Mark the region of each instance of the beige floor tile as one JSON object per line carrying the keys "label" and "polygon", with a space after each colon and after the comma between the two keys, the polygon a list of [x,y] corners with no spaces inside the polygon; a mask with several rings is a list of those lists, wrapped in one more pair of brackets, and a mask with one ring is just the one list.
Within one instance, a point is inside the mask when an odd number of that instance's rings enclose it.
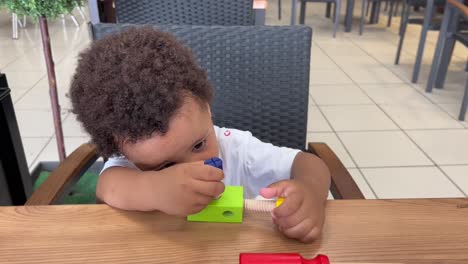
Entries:
{"label": "beige floor tile", "polygon": [[10,87],[10,89],[17,89],[15,88],[23,89],[27,89],[31,88],[39,82],[42,78],[46,78],[46,72],[44,71],[24,71],[26,70],[18,71],[13,71],[6,69],[1,73],[5,73],[7,78],[8,83]]}
{"label": "beige floor tile", "polygon": [[29,138],[25,137],[27,138],[22,138],[22,142],[24,151],[25,153],[28,166],[31,166],[39,154],[41,152],[48,142],[50,138],[48,137],[43,137]]}
{"label": "beige floor tile", "polygon": [[25,95],[29,90],[30,89],[26,89],[16,88],[17,89],[12,89],[11,88],[10,93],[12,100],[12,102],[15,103]]}
{"label": "beige floor tile", "polygon": [[[50,137],[54,133],[54,129],[52,112],[48,111],[26,110],[15,110],[20,133],[22,137]],[[66,117],[67,113],[62,113],[62,119]]]}
{"label": "beige floor tile", "polygon": [[80,123],[76,120],[76,116],[74,114],[70,113],[63,123],[64,136],[67,137],[89,137],[89,135],[85,132]]}
{"label": "beige floor tile", "polygon": [[375,167],[398,166],[408,166],[429,165],[433,165],[431,161],[417,148],[403,132],[397,131],[388,131],[384,132],[346,132],[338,133],[339,136],[359,167]]}
{"label": "beige floor tile", "polygon": [[464,165],[466,166],[442,166],[441,169],[454,181],[456,185],[463,190],[466,196],[468,193],[468,165]]}
{"label": "beige floor tile", "polygon": [[379,104],[400,105],[424,105],[431,104],[431,102],[415,88],[407,84],[393,84],[385,85],[377,84],[379,85],[372,84],[374,85],[360,85],[360,88],[366,92],[369,97],[373,99],[375,103]]}
{"label": "beige floor tile", "polygon": [[307,138],[307,142],[309,142],[326,143],[332,150],[337,156],[346,168],[355,168],[356,166],[344,147],[341,143],[337,137],[335,133],[308,133]]}
{"label": "beige floor tile", "polygon": [[338,66],[333,61],[333,60],[329,58],[326,54],[321,51],[320,48],[312,46],[312,51],[311,58],[311,62],[310,66],[311,70],[320,70],[324,69],[339,70]]}
{"label": "beige floor tile", "polygon": [[361,191],[365,198],[368,199],[376,199],[376,197],[372,190],[364,178],[361,173],[358,169],[348,169],[348,173],[349,172]]}
{"label": "beige floor tile", "polygon": [[324,70],[312,69],[310,75],[310,84],[312,88],[316,86],[317,85],[326,85],[347,84],[352,84],[352,80],[348,78],[346,74],[343,71],[339,70],[332,70],[328,69]]}
{"label": "beige floor tile", "polygon": [[409,136],[439,165],[451,165],[468,164],[468,129],[457,129],[455,130],[410,131],[408,131]]}
{"label": "beige floor tile", "polygon": [[44,60],[39,60],[31,59],[24,57],[22,57],[17,60],[14,61],[7,65],[4,70],[8,72],[9,71],[46,71],[46,68]]}
{"label": "beige floor tile", "polygon": [[[457,84],[446,84],[445,86],[444,84],[444,89],[438,89],[434,88],[432,92],[428,93],[424,92],[424,96],[425,96],[432,101],[439,104],[461,104],[464,92],[464,88],[463,85]],[[424,84],[421,88],[421,90],[425,90],[426,86]]]}
{"label": "beige floor tile", "polygon": [[[41,88],[39,87],[34,87],[19,99],[15,105],[16,109],[23,110],[51,110],[51,104],[48,87]],[[62,110],[71,110],[71,102],[67,95],[65,91],[58,90],[58,99]]]}
{"label": "beige floor tile", "polygon": [[[58,161],[58,152],[55,137],[52,138],[52,139],[43,150],[38,157],[37,161],[41,162],[48,161]],[[64,140],[65,144],[65,148],[67,155],[71,154],[73,151],[81,145],[85,143],[89,142],[89,137],[65,137]]]}
{"label": "beige floor tile", "polygon": [[12,62],[16,59],[17,59],[16,55],[10,54],[11,55],[4,54],[2,55],[0,55],[0,69],[1,69],[5,68],[8,64]]}
{"label": "beige floor tile", "polygon": [[407,105],[381,105],[382,109],[403,129],[432,129],[455,128],[464,128],[461,124],[452,117],[435,105],[431,104],[425,105],[411,106]]}
{"label": "beige floor tile", "polygon": [[454,185],[452,183],[437,167],[407,167],[405,168],[380,168],[362,169],[362,171],[368,181],[379,198],[385,199],[408,198],[435,198],[458,197],[464,197],[464,194]]}
{"label": "beige floor tile", "polygon": [[365,104],[374,104],[369,98],[360,88],[355,85],[351,84],[346,85],[325,85],[321,86],[317,85],[313,86],[309,89],[312,96],[315,102],[319,105],[349,105],[356,104],[360,105]]}
{"label": "beige floor tile", "polygon": [[381,67],[381,63],[376,60],[370,56],[366,55],[362,55],[364,56],[343,56],[333,57],[333,61],[338,65],[345,68],[356,67],[364,68],[367,67]]}
{"label": "beige floor tile", "polygon": [[322,106],[321,109],[335,131],[349,131],[372,130],[399,130],[399,128],[375,105],[346,105],[344,106]]}
{"label": "beige floor tile", "polygon": [[378,57],[380,56],[393,57],[396,55],[397,47],[396,43],[390,43],[386,41],[368,41],[361,43],[357,41],[356,40],[356,44],[360,46],[365,52],[373,56]]}
{"label": "beige floor tile", "polygon": [[349,66],[342,69],[349,75],[351,79],[355,82],[359,84],[374,84],[395,83],[403,83],[403,80],[386,68],[382,66],[380,67],[363,67],[359,68],[354,66]]}
{"label": "beige floor tile", "polygon": [[[443,109],[451,116],[457,120],[459,116],[461,108],[461,103],[457,103],[459,104],[440,104],[439,106]],[[465,127],[468,128],[468,113],[465,113],[465,117],[466,116],[464,121],[457,121]]]}
{"label": "beige floor tile", "polygon": [[332,132],[331,128],[318,108],[319,107],[311,106],[313,107],[309,107],[308,118],[308,131],[311,132]]}
{"label": "beige floor tile", "polygon": [[349,41],[339,41],[339,42],[323,44],[318,44],[322,50],[330,56],[336,57],[341,56],[366,56],[366,55],[359,46]]}
{"label": "beige floor tile", "polygon": [[15,105],[15,108],[19,110],[50,110],[51,108],[51,104],[49,94],[47,90],[45,90],[39,89],[35,87],[30,90],[24,95],[23,95],[21,99],[19,99]]}

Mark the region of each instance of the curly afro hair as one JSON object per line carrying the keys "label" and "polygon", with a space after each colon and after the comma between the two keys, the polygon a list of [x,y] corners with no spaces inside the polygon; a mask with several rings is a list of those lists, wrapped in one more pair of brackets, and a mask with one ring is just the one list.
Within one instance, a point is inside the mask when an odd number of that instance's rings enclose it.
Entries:
{"label": "curly afro hair", "polygon": [[96,41],[86,50],[79,57],[78,65],[71,84],[70,95],[73,107],[73,111],[85,129],[91,136],[92,142],[97,145],[99,153],[106,158],[120,153],[120,145],[123,140],[129,140],[133,142],[150,137],[154,132],[163,134],[167,132],[170,119],[182,105],[185,96],[191,96],[199,101],[203,105],[211,102],[213,95],[213,90],[206,73],[196,63],[191,51],[176,40],[171,34],[157,31],[147,25],[146,27],[133,27],[127,30]]}

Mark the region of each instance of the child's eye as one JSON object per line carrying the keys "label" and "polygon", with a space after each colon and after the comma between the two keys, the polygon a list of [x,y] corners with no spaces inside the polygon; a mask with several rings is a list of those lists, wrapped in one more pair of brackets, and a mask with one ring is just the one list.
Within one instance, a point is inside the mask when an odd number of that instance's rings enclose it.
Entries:
{"label": "child's eye", "polygon": [[201,151],[205,148],[206,144],[206,139],[196,144],[193,148],[193,152],[197,152]]}
{"label": "child's eye", "polygon": [[164,169],[165,169],[172,166],[176,164],[175,162],[169,162],[161,166],[156,170],[158,171]]}
{"label": "child's eye", "polygon": [[170,162],[166,164],[163,166],[164,169],[172,166],[176,164],[175,162]]}

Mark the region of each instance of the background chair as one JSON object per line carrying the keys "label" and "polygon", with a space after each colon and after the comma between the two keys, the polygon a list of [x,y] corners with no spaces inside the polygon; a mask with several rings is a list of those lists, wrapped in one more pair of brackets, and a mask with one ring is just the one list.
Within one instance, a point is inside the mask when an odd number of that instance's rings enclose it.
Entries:
{"label": "background chair", "polygon": [[182,25],[254,25],[253,0],[116,0],[115,4],[117,23],[145,24]]}
{"label": "background chair", "polygon": [[[375,8],[376,9],[372,12],[370,20],[371,23],[378,23],[380,17],[381,3],[384,0],[364,0],[362,1],[361,10],[361,14],[360,23],[359,34],[362,35],[364,30],[364,26],[365,20],[369,13],[369,10],[371,6],[371,2]],[[390,10],[389,8],[388,13],[387,27],[391,26],[391,21],[395,11],[396,10],[398,9],[399,0],[389,0],[390,2]],[[386,1],[386,4],[388,4],[388,1]],[[383,9],[386,11],[386,8]]]}
{"label": "background chair", "polygon": [[342,0],[299,0],[301,1],[300,10],[300,24],[304,24],[305,22],[305,18],[306,6],[308,2],[323,2],[327,3],[327,17],[329,12],[328,10],[332,7],[331,6],[332,2],[335,6],[334,11],[334,28],[333,35],[334,39],[336,37],[336,33],[339,29],[340,17],[341,12]]}
{"label": "background chair", "polygon": [[[446,74],[449,66],[451,57],[455,46],[455,42],[458,41],[467,47],[468,45],[468,32],[460,29],[460,25],[468,21],[468,6],[455,0],[448,0],[445,7],[445,11],[436,49],[434,55],[428,82],[426,88],[426,92],[432,92],[433,87],[442,88],[445,81]],[[465,90],[459,115],[459,120],[464,121],[468,105],[468,77],[465,83]]]}
{"label": "background chair", "polygon": [[[250,131],[261,140],[279,145],[306,150],[307,116],[308,111],[311,28],[302,26],[270,27],[266,26],[252,27],[236,26],[232,27],[214,26],[154,26],[158,29],[172,33],[182,42],[191,48],[200,65],[207,70],[208,76],[215,88],[215,99],[212,105],[212,111],[215,124],[219,126],[232,127]],[[98,157],[95,146],[85,143],[69,156],[36,191],[28,201],[27,205],[49,204],[57,202],[63,193]],[[325,161],[332,173],[332,184],[331,191],[335,198],[364,199],[363,195],[345,168],[328,146],[322,143],[310,143],[307,150],[315,153]],[[125,29],[133,25],[109,24],[99,24],[92,26],[93,39],[98,39]]]}
{"label": "background chair", "polygon": [[[417,24],[422,25],[421,33],[414,67],[411,82],[416,83],[417,82],[421,66],[427,33],[430,30],[440,30],[440,19],[434,17],[434,13],[435,7],[439,7],[445,5],[445,0],[406,0],[403,6],[401,18],[400,31],[400,36],[395,62],[396,65],[399,64],[400,57],[403,44],[408,24]],[[425,14],[423,18],[419,17],[411,18],[410,19],[411,9],[416,6],[425,6]]]}

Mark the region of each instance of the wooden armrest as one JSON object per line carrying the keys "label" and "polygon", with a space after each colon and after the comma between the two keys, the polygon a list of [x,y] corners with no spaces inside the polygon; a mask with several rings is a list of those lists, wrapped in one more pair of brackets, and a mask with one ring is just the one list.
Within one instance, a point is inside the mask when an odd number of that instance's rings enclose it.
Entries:
{"label": "wooden armrest", "polygon": [[335,199],[366,199],[362,193],[357,185],[354,181],[352,177],[338,158],[330,148],[324,143],[308,143],[308,151],[316,155],[324,161],[328,167],[331,173],[331,185],[330,190]]}
{"label": "wooden armrest", "polygon": [[91,144],[83,144],[72,153],[62,162],[59,165],[49,176],[45,182],[34,192],[28,200],[25,205],[50,205],[56,202],[64,195],[66,190],[72,186],[81,176],[97,159],[99,157],[96,146]]}
{"label": "wooden armrest", "polygon": [[448,3],[452,5],[456,8],[462,12],[465,17],[468,17],[468,6],[464,5],[463,3],[456,0],[448,0]]}

